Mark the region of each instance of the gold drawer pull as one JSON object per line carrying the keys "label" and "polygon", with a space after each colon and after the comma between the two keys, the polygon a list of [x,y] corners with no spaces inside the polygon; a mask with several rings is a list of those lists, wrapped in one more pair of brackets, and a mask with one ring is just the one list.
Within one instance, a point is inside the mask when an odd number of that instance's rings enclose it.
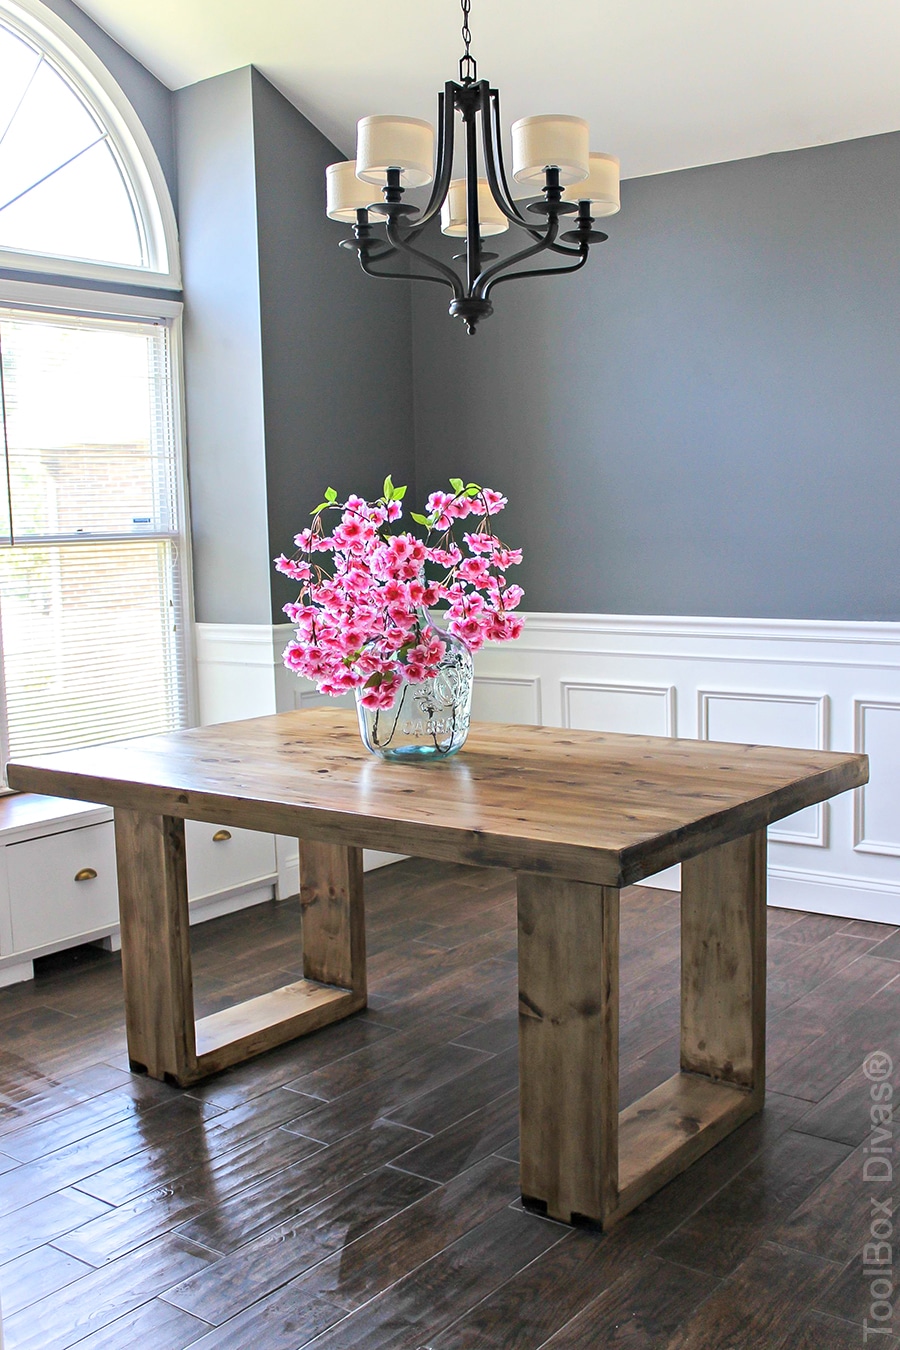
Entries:
{"label": "gold drawer pull", "polygon": [[223,842],[229,840],[232,836],[230,831],[224,828],[215,832],[212,838],[213,842]]}
{"label": "gold drawer pull", "polygon": [[74,880],[77,882],[81,882],[96,879],[98,874],[95,869],[89,867],[79,870],[75,875]]}

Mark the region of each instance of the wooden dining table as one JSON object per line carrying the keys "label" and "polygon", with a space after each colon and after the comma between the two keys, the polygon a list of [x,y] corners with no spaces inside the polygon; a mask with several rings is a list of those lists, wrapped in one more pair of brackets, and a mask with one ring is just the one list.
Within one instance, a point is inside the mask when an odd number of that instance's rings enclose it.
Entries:
{"label": "wooden dining table", "polygon": [[[868,780],[866,755],[511,725],[473,724],[464,749],[450,760],[384,761],[365,751],[351,710],[315,709],[191,729],[16,761],[8,766],[8,783],[17,789],[106,804],[114,807],[127,1039],[132,1069],[185,1086],[366,1007],[363,847],[516,872],[518,904],[521,1189],[524,1203],[560,1221],[614,1223],[763,1107],[765,1090],[766,826]],[[185,818],[299,837],[304,979],[196,1021],[193,1006],[184,826]],[[619,891],[681,862],[681,1070],[621,1113],[618,1107]]]}

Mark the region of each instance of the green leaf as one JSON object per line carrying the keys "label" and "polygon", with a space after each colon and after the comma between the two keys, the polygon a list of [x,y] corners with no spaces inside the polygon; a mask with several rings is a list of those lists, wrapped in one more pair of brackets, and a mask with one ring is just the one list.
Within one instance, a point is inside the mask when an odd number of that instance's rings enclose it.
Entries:
{"label": "green leaf", "polygon": [[325,499],[328,504],[335,502],[337,498],[337,491],[331,487],[328,487],[325,492]]}
{"label": "green leaf", "polygon": [[328,507],[330,503],[326,501],[317,506],[310,514],[313,515],[317,515]]}
{"label": "green leaf", "polygon": [[383,680],[382,673],[376,670],[366,681],[364,687],[368,688],[379,687]]}
{"label": "green leaf", "polygon": [[474,484],[468,486],[466,490],[466,497],[473,498],[479,496],[481,492],[481,488]]}
{"label": "green leaf", "polygon": [[463,490],[463,483],[462,479],[456,478],[451,478],[449,482],[455,493],[461,493]]}
{"label": "green leaf", "polygon": [[410,515],[412,520],[416,523],[430,528],[431,524],[431,518],[415,512],[411,512]]}
{"label": "green leaf", "polygon": [[399,501],[403,499],[407,491],[407,486],[403,485],[394,489],[394,500]]}
{"label": "green leaf", "polygon": [[383,493],[384,499],[388,501],[392,500],[394,489],[391,476],[389,475],[384,479]]}

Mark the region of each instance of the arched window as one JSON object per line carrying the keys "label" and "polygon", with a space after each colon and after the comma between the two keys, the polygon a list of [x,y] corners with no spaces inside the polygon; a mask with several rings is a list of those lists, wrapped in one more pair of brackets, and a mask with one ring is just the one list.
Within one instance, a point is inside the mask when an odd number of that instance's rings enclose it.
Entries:
{"label": "arched window", "polygon": [[0,0],[0,757],[7,758],[171,729],[192,720],[190,569],[180,399],[180,301],[176,229],[170,198],[151,142],[122,91],[89,48],[39,0]]}
{"label": "arched window", "polygon": [[47,8],[30,0],[0,0],[0,266],[120,280],[139,276],[142,284],[178,285],[177,247],[174,215],[160,166],[146,133],[122,93],[88,47]]}

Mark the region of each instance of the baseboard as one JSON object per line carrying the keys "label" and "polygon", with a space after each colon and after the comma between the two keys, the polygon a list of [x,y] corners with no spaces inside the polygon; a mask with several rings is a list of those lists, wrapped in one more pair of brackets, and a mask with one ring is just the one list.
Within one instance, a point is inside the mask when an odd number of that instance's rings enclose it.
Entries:
{"label": "baseboard", "polygon": [[867,881],[858,877],[814,872],[810,870],[770,867],[768,875],[768,903],[773,906],[896,925],[900,914],[900,890],[893,884]]}
{"label": "baseboard", "polygon": [[375,870],[403,860],[408,855],[399,855],[375,850],[365,849],[363,853],[363,863],[364,871]]}

